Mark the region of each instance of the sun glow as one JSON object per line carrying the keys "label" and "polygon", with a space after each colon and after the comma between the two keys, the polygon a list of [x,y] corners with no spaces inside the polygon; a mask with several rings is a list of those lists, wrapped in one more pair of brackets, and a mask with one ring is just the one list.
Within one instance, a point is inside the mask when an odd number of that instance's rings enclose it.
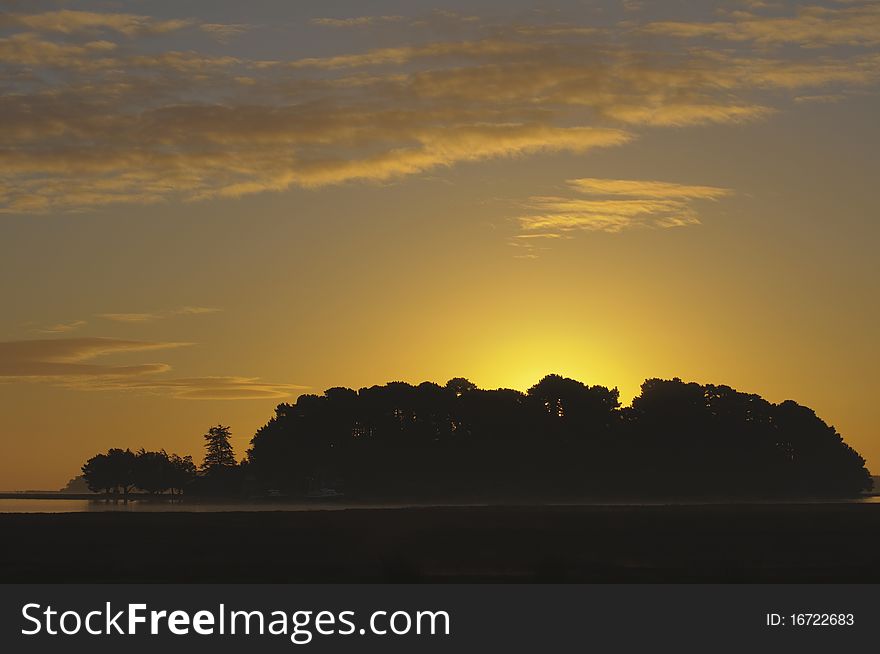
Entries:
{"label": "sun glow", "polygon": [[474,372],[474,382],[485,388],[504,387],[525,391],[549,374],[556,374],[580,380],[591,385],[602,385],[610,388],[618,387],[627,402],[637,390],[641,380],[636,372],[628,369],[622,362],[614,360],[609,350],[586,340],[567,335],[558,334],[545,340],[526,335],[497,341],[486,347]]}

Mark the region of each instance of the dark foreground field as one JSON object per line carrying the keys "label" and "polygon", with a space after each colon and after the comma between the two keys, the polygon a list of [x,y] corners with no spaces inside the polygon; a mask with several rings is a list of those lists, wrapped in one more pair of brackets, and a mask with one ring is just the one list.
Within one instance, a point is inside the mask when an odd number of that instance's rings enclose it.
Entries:
{"label": "dark foreground field", "polygon": [[408,582],[480,581],[563,582],[880,582],[880,504],[806,504],[778,505],[634,507],[474,507],[243,513],[144,513],[0,514],[0,580],[7,582],[323,582],[373,581]]}

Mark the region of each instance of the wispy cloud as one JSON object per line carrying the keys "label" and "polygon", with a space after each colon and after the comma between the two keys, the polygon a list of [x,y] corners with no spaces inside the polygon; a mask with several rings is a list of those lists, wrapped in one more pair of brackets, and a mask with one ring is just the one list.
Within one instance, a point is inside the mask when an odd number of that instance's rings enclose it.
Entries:
{"label": "wispy cloud", "polygon": [[[137,38],[154,30],[198,29],[222,33],[238,27],[178,23],[125,14],[77,15],[65,23],[56,13],[16,14],[5,24],[14,32],[0,38],[0,57],[8,71],[0,107],[0,212],[78,211],[119,203],[160,203],[171,199],[191,201],[356,181],[380,182],[468,162],[558,152],[583,152],[630,143],[644,128],[746,123],[794,106],[781,98],[838,95],[875,85],[880,77],[880,58],[865,26],[875,13],[857,4],[822,11],[806,10],[786,19],[798,22],[803,44],[816,44],[819,31],[846,45],[844,22],[860,49],[802,50],[792,59],[786,49],[767,49],[771,36],[732,39],[730,49],[683,48],[677,38],[688,35],[671,23],[650,23],[643,28],[675,38],[632,41],[638,28],[556,23],[489,24],[473,16],[431,14],[427,21],[456,23],[456,38],[427,40],[436,33],[385,17],[321,18],[331,28],[381,22],[400,25],[401,44],[316,57],[263,60],[141,47]],[[770,17],[749,18],[752,14],[724,13],[723,28],[687,22],[694,34],[726,33],[730,26],[752,35],[788,32]],[[94,40],[72,39],[60,29],[100,30]],[[117,320],[146,321],[161,314],[114,314]]]}
{"label": "wispy cloud", "polygon": [[102,314],[97,314],[97,317],[115,322],[130,323],[135,323],[148,322],[161,319],[163,316],[159,314],[147,313],[104,313]]}
{"label": "wispy cloud", "polygon": [[312,24],[324,27],[341,28],[355,28],[372,26],[380,24],[393,23],[398,23],[406,20],[404,16],[396,15],[387,15],[383,16],[368,16],[341,18],[315,18],[310,21]]}
{"label": "wispy cloud", "polygon": [[20,382],[43,383],[80,390],[124,391],[157,394],[182,399],[203,399],[234,400],[282,398],[307,387],[293,384],[268,382],[256,377],[231,376],[175,377],[167,376],[172,367],[165,363],[144,363],[129,365],[110,365],[92,362],[104,357],[169,350],[193,345],[185,342],[149,342],[100,337],[85,338],[67,338],[0,342],[0,382]]}
{"label": "wispy cloud", "polygon": [[374,49],[363,53],[339,55],[328,57],[300,59],[289,63],[290,68],[342,69],[393,64],[398,65],[422,59],[433,59],[455,57],[465,57],[476,58],[520,55],[525,52],[539,50],[538,45],[499,39],[482,39],[473,41],[436,42],[418,46],[405,46]]}
{"label": "wispy cloud", "polygon": [[174,316],[180,316],[201,315],[215,313],[222,310],[212,307],[190,306],[184,306],[178,308],[165,310],[156,312],[135,312],[107,313],[97,314],[97,317],[115,322],[126,323],[139,323],[150,322],[160,320]]}
{"label": "wispy cloud", "polygon": [[797,103],[822,103],[827,104],[841,102],[848,97],[844,94],[825,94],[809,95],[795,96],[794,101]]}
{"label": "wispy cloud", "polygon": [[707,186],[685,185],[659,181],[627,180],[592,178],[578,178],[566,182],[571,188],[581,193],[593,195],[627,196],[651,199],[669,199],[680,200],[703,199],[716,199],[730,195],[729,189]]}
{"label": "wispy cloud", "polygon": [[90,363],[93,359],[111,355],[172,349],[191,345],[183,342],[149,342],[97,337],[88,337],[0,342],[0,377],[11,378],[22,378],[55,379],[73,377],[111,376],[115,377],[164,372],[170,368],[165,364],[152,363],[124,366],[114,366]]}
{"label": "wispy cloud", "polygon": [[128,37],[140,35],[161,34],[179,30],[192,25],[193,21],[185,19],[159,20],[147,16],[125,13],[112,13],[69,10],[59,10],[33,14],[19,13],[0,13],[0,27],[19,27],[37,31],[66,34],[91,33],[105,30],[117,32]]}
{"label": "wispy cloud", "polygon": [[58,323],[42,329],[38,330],[40,333],[55,334],[68,333],[86,325],[88,322],[81,320],[77,320],[65,323]]}
{"label": "wispy cloud", "polygon": [[[842,7],[827,7],[815,5],[797,6],[793,15],[783,16],[758,14],[745,11],[730,12],[728,20],[709,22],[661,21],[646,25],[645,30],[649,32],[683,38],[710,37],[731,41],[750,41],[768,45],[795,44],[805,47],[826,47],[835,45],[870,46],[880,44],[880,3],[868,2]],[[753,3],[752,8],[763,8],[768,5]]]}
{"label": "wispy cloud", "polygon": [[168,378],[151,377],[150,379],[126,380],[105,380],[98,384],[91,384],[89,389],[106,390],[123,390],[145,392],[170,396],[177,399],[196,400],[232,400],[277,399],[288,397],[297,391],[304,390],[307,386],[292,384],[271,383],[256,377],[212,376],[208,377]]}
{"label": "wispy cloud", "polygon": [[204,23],[198,25],[198,29],[211,35],[222,43],[227,43],[236,37],[248,30],[250,26],[243,24]]}
{"label": "wispy cloud", "polygon": [[221,309],[214,307],[192,306],[184,306],[168,311],[172,315],[200,315],[216,313],[221,311]]}
{"label": "wispy cloud", "polygon": [[580,195],[574,197],[556,196],[532,196],[526,204],[530,212],[517,218],[521,233],[515,236],[513,243],[528,250],[527,254],[534,257],[535,239],[559,239],[571,232],[588,231],[616,233],[636,227],[667,228],[700,224],[699,216],[694,206],[694,201],[719,199],[732,194],[728,188],[677,184],[671,182],[589,178],[568,180],[567,185]]}

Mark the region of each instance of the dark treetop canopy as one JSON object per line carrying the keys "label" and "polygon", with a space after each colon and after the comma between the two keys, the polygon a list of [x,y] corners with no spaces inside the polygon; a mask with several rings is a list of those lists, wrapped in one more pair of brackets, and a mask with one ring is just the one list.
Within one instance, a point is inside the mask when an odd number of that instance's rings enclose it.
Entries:
{"label": "dark treetop canopy", "polygon": [[318,477],[345,484],[347,491],[365,495],[407,497],[458,494],[520,498],[606,494],[625,495],[848,495],[871,488],[871,479],[861,456],[811,410],[790,400],[775,405],[756,395],[737,392],[729,387],[655,379],[646,380],[631,407],[621,408],[617,389],[588,385],[551,374],[524,393],[510,389],[484,390],[459,377],[442,386],[428,382],[414,386],[400,381],[363,389],[331,388],[322,395],[303,395],[293,404],[278,405],[275,417],[255,434],[248,455],[248,477],[257,487],[299,493]]}

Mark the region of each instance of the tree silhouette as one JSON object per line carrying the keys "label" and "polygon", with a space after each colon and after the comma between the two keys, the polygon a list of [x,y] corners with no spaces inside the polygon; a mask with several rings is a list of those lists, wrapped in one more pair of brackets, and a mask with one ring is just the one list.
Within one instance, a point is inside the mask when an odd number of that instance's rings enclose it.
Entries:
{"label": "tree silhouette", "polygon": [[589,385],[556,375],[547,375],[525,394],[510,389],[481,390],[464,378],[453,378],[442,387],[428,382],[415,386],[400,381],[358,390],[333,388],[321,395],[303,395],[293,404],[279,404],[274,417],[254,435],[247,456],[254,476],[264,487],[302,490],[305,480],[328,470],[344,478],[348,487],[362,493],[407,496],[452,492],[489,493],[528,497],[593,493],[686,495],[795,493],[800,494],[854,494],[871,487],[871,479],[860,456],[810,410],[788,401],[776,406],[753,394],[740,393],[729,387],[655,379],[646,380],[631,407],[621,408],[618,389]]}
{"label": "tree silhouette", "polygon": [[171,465],[168,456],[164,450],[157,452],[145,451],[142,447],[137,453],[134,469],[134,483],[136,487],[151,494],[157,494],[166,491],[171,485]]}
{"label": "tree silhouette", "polygon": [[450,379],[445,385],[446,389],[451,392],[457,397],[459,397],[465,393],[477,390],[477,386],[465,378],[459,377]]}
{"label": "tree silhouette", "polygon": [[367,497],[407,498],[459,495],[474,497],[499,496],[507,499],[570,498],[596,495],[679,496],[854,495],[871,488],[872,482],[862,457],[813,411],[790,400],[777,404],[727,386],[648,378],[629,407],[621,407],[618,390],[548,374],[525,393],[510,389],[482,390],[464,378],[453,378],[443,386],[427,381],[416,386],[400,381],[356,390],[336,387],[277,406],[274,417],[254,435],[245,461],[237,466],[227,426],[212,426],[204,437],[206,451],[199,475],[190,457],[115,449],[88,459],[82,470],[92,491],[127,495],[133,484],[150,493],[172,491],[224,495],[274,490],[303,495],[312,486],[346,486],[346,490]]}
{"label": "tree silhouette", "polygon": [[60,492],[65,493],[85,493],[91,491],[83,475],[78,475],[68,481],[64,488],[60,489]]}
{"label": "tree silhouette", "polygon": [[127,500],[129,494],[135,485],[135,479],[136,455],[128,449],[124,450],[112,447],[106,454],[100,454],[88,460],[82,467],[82,471],[89,488],[94,492],[104,492],[108,495],[112,492],[116,495],[120,495]]}
{"label": "tree silhouette", "polygon": [[169,477],[168,481],[172,494],[183,494],[196,478],[197,468],[189,454],[183,457],[176,454],[172,454],[168,457],[169,467]]}
{"label": "tree silhouette", "polygon": [[217,468],[234,467],[236,464],[233,447],[230,442],[231,433],[228,426],[218,425],[210,428],[204,436],[206,451],[202,465],[202,469],[209,472]]}
{"label": "tree silhouette", "polygon": [[89,489],[93,492],[109,495],[114,486],[113,478],[111,472],[109,458],[107,454],[97,454],[86,461],[81,469],[85,480]]}
{"label": "tree silhouette", "polygon": [[192,491],[197,494],[219,496],[225,496],[236,495],[242,492],[244,486],[245,470],[243,466],[237,465],[233,449],[230,441],[231,433],[228,426],[218,425],[210,428],[204,436],[205,444],[205,454],[200,473],[192,485]]}

